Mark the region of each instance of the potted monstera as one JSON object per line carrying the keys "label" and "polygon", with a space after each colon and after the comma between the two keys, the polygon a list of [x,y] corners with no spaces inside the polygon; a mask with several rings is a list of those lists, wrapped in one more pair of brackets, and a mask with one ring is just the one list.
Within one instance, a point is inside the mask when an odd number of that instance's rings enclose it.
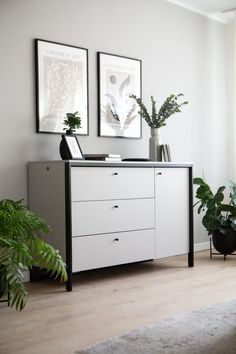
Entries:
{"label": "potted monstera", "polygon": [[198,177],[193,180],[194,184],[199,186],[196,192],[196,198],[200,200],[193,206],[198,205],[198,213],[204,212],[202,223],[209,235],[211,235],[214,248],[220,253],[225,255],[233,253],[236,249],[236,184],[230,180],[229,185],[229,199],[225,202],[224,194],[225,186],[220,186],[214,195],[209,185],[201,178]]}
{"label": "potted monstera", "polygon": [[61,278],[61,281],[67,281],[67,276],[66,267],[58,251],[42,239],[41,235],[49,232],[49,227],[45,221],[27,208],[22,205],[22,200],[16,201],[5,199],[0,201],[0,300],[7,298],[10,306],[15,308],[20,311],[25,307],[28,297],[28,293],[24,284],[24,277],[22,271],[30,269],[35,266],[45,269],[53,276]]}

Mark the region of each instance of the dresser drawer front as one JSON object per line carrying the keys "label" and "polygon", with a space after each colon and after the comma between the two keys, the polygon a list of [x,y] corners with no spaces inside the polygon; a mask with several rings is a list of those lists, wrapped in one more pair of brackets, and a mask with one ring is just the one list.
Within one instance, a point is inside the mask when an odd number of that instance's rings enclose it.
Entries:
{"label": "dresser drawer front", "polygon": [[136,168],[90,167],[71,167],[71,195],[72,201],[95,200],[121,199],[138,198],[154,198],[154,172],[152,168]]}
{"label": "dresser drawer front", "polygon": [[82,202],[72,202],[72,236],[80,236],[92,234],[99,234],[135,230],[154,228],[154,199],[136,199],[132,200],[118,200],[104,201]]}
{"label": "dresser drawer front", "polygon": [[83,237],[77,237],[72,239],[72,272],[76,272],[91,269],[109,266],[145,260],[152,259],[154,258],[154,247],[155,249],[154,230],[144,230],[142,231],[137,231],[120,233],[114,234],[98,235]]}

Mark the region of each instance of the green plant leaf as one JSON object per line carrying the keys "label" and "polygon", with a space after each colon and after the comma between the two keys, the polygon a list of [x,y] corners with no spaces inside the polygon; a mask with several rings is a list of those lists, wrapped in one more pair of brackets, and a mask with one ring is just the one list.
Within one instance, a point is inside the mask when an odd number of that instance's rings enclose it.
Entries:
{"label": "green plant leaf", "polygon": [[221,193],[225,190],[225,186],[222,186],[218,188],[217,194],[220,193]]}
{"label": "green plant leaf", "polygon": [[215,207],[216,201],[215,203],[215,198],[211,198],[213,199],[208,200],[207,204],[207,208],[210,209],[214,209]]}
{"label": "green plant leaf", "polygon": [[209,231],[213,231],[217,230],[220,226],[220,223],[218,219],[213,217],[214,216],[207,216],[205,215],[202,220],[203,226]]}
{"label": "green plant leaf", "polygon": [[217,204],[221,203],[224,199],[224,194],[221,192],[217,191],[217,192],[214,197],[214,200],[216,204]]}
{"label": "green plant leaf", "polygon": [[226,204],[222,204],[218,206],[219,210],[225,212],[230,212],[235,213],[236,211],[234,206],[232,205]]}
{"label": "green plant leaf", "polygon": [[198,177],[194,178],[193,179],[193,184],[200,185],[206,185],[206,184],[203,180],[202,178]]}
{"label": "green plant leaf", "polygon": [[236,206],[236,185],[233,181],[229,181],[230,193],[231,201],[234,206]]}
{"label": "green plant leaf", "polygon": [[0,298],[4,297],[8,292],[10,295],[10,306],[15,308],[20,311],[23,309],[27,301],[28,295],[23,282],[23,274],[21,269],[29,269],[34,265],[44,266],[48,272],[53,272],[57,277],[61,276],[61,281],[66,281],[67,277],[66,266],[61,257],[58,251],[41,239],[41,234],[49,233],[50,229],[45,220],[44,220],[22,205],[22,200],[16,201],[6,199],[0,201],[0,290]]}

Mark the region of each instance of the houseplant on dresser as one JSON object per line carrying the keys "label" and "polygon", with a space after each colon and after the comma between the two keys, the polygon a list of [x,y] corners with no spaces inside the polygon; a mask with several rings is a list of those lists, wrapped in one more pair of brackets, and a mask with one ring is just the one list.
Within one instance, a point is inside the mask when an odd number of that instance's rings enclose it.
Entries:
{"label": "houseplant on dresser", "polygon": [[[77,131],[75,130],[81,128],[81,118],[78,111],[77,111],[73,113],[66,113],[66,116],[63,122],[63,123],[65,126],[64,130],[66,131],[66,135],[72,135]],[[62,139],[60,143],[60,153],[61,157],[63,160],[67,160],[70,159],[70,155],[68,152],[67,147],[65,144],[64,140]]]}
{"label": "houseplant on dresser", "polygon": [[204,215],[202,219],[202,223],[209,235],[211,235],[214,247],[217,251],[225,256],[232,253],[236,250],[236,184],[230,180],[229,187],[230,191],[229,198],[227,203],[224,202],[224,194],[225,186],[219,187],[215,195],[208,184],[201,178],[198,177],[193,180],[194,184],[199,186],[196,192],[196,198],[200,200],[194,204],[194,206],[198,205],[198,214],[204,211]]}
{"label": "houseplant on dresser", "polygon": [[146,107],[140,98],[134,95],[131,95],[130,98],[133,98],[137,103],[140,109],[139,113],[145,120],[151,129],[151,137],[149,141],[149,154],[150,160],[155,161],[162,161],[162,148],[160,134],[160,128],[166,125],[166,120],[172,115],[177,112],[181,112],[180,108],[189,102],[185,101],[179,104],[178,99],[184,95],[180,93],[176,95],[172,94],[167,97],[158,112],[156,106],[156,101],[152,95],[151,100],[152,110],[150,114]]}
{"label": "houseplant on dresser", "polygon": [[67,275],[66,267],[58,251],[41,239],[40,235],[45,234],[49,232],[49,227],[44,220],[22,205],[22,200],[18,201],[4,199],[0,201],[0,299],[4,299],[7,295],[9,305],[20,311],[25,307],[28,297],[28,293],[24,285],[24,277],[22,271],[30,269],[35,265],[48,271],[53,276],[60,277],[62,281],[67,281]]}

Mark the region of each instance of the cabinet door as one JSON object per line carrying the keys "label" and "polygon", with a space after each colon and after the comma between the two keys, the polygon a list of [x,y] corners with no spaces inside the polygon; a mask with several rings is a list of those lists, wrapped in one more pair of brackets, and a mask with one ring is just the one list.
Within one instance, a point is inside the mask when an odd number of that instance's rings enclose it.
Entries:
{"label": "cabinet door", "polygon": [[188,168],[155,168],[155,204],[156,236],[156,258],[160,258],[177,255],[184,254],[189,252],[189,173]]}

